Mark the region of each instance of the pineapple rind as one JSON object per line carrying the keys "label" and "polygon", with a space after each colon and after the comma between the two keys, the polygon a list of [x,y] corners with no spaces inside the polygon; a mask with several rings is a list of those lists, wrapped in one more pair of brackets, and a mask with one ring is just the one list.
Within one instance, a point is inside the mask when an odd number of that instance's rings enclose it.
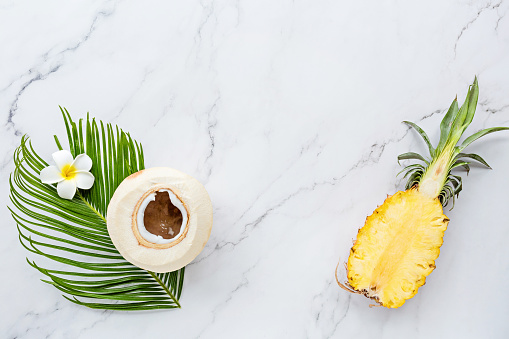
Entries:
{"label": "pineapple rind", "polygon": [[425,278],[435,269],[435,261],[439,255],[444,233],[447,227],[449,219],[444,215],[440,201],[425,195],[414,188],[406,191],[401,191],[391,196],[368,217],[364,226],[359,231],[355,245],[351,248],[348,264],[348,280],[351,287],[389,308],[396,308],[402,305],[416,294],[419,287],[425,284]]}

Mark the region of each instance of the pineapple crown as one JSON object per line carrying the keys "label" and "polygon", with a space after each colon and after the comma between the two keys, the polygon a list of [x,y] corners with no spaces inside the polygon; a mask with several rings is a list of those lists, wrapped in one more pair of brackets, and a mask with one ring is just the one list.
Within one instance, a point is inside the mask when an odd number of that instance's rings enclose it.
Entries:
{"label": "pineapple crown", "polygon": [[416,124],[405,120],[404,123],[415,129],[423,138],[429,149],[429,158],[414,152],[405,153],[398,156],[398,163],[402,160],[417,160],[422,162],[407,166],[399,173],[406,172],[404,176],[407,180],[406,190],[416,186],[420,189],[422,185],[435,184],[431,195],[438,197],[444,208],[452,197],[454,206],[455,199],[462,190],[462,178],[451,173],[454,168],[463,167],[469,173],[472,160],[477,162],[490,169],[488,164],[480,155],[469,153],[463,153],[464,149],[473,142],[485,135],[502,130],[509,130],[509,127],[494,127],[481,130],[466,138],[462,143],[458,145],[461,136],[473,120],[477,104],[479,91],[477,77],[475,77],[473,84],[469,88],[466,98],[462,106],[458,108],[457,98],[453,101],[440,125],[440,139],[436,148],[433,147],[427,134]]}

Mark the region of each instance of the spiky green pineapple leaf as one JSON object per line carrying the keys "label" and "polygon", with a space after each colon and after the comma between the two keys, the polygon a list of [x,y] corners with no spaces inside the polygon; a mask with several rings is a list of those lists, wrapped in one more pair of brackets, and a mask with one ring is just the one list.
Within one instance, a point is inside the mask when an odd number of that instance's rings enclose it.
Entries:
{"label": "spiky green pineapple leaf", "polygon": [[407,173],[403,176],[405,177],[407,176],[409,172],[413,172],[415,170],[424,170],[425,168],[423,165],[419,164],[411,164],[402,169],[397,175],[398,177],[401,173],[405,172]]}
{"label": "spiky green pineapple leaf", "polygon": [[412,122],[406,121],[404,121],[402,122],[410,126],[416,130],[423,139],[428,147],[430,155],[433,158],[435,154],[435,150],[432,145],[428,136],[419,126]]}
{"label": "spiky green pineapple leaf", "polygon": [[[454,193],[457,197],[459,194],[462,190],[463,186],[462,187],[462,182],[461,177],[453,175],[453,176],[455,179],[459,179],[459,183],[454,187]],[[453,180],[454,179],[451,179],[451,183]]]}
{"label": "spiky green pineapple leaf", "polygon": [[475,133],[464,140],[462,144],[457,148],[457,153],[458,153],[462,152],[465,148],[473,142],[482,137],[488,134],[499,131],[505,130],[509,130],[509,127],[492,127],[494,128],[490,128],[484,129]]}
{"label": "spiky green pineapple leaf", "polygon": [[450,174],[448,179],[449,179],[450,184],[456,189],[462,185],[462,178],[459,176],[454,175]]}
{"label": "spiky green pineapple leaf", "polygon": [[[179,308],[185,269],[166,273],[155,273],[138,268],[125,260],[118,252],[108,235],[105,216],[108,204],[116,188],[126,176],[145,168],[142,146],[119,128],[88,118],[74,123],[66,109],[61,109],[68,137],[70,151],[74,157],[82,153],[88,154],[94,163],[91,172],[96,179],[92,189],[85,191],[78,190],[76,198],[69,200],[59,198],[54,185],[41,184],[39,172],[48,165],[34,150],[28,137],[24,136],[14,155],[15,170],[10,177],[10,199],[13,206],[9,208],[18,227],[20,243],[29,251],[47,259],[60,269],[45,268],[28,259],[29,264],[47,277],[44,281],[63,292],[65,298],[74,303],[92,308],[130,311]],[[63,148],[55,135],[56,147]]]}
{"label": "spiky green pineapple leaf", "polygon": [[457,162],[454,162],[450,169],[452,170],[453,169],[460,166],[464,168],[467,172],[467,174],[468,174],[470,170],[470,165],[469,167],[470,162],[463,161],[459,160],[455,161]]}
{"label": "spiky green pineapple leaf", "polygon": [[477,161],[483,165],[490,169],[492,169],[486,161],[480,156],[476,154],[471,153],[471,154],[460,153],[454,158],[457,160],[459,160],[463,158],[469,158]]}
{"label": "spiky green pineapple leaf", "polygon": [[421,155],[417,153],[413,152],[408,152],[406,153],[400,154],[398,157],[398,163],[402,160],[420,160],[426,163],[427,164],[429,164],[429,161]]}
{"label": "spiky green pineapple leaf", "polygon": [[451,130],[448,139],[457,141],[461,136],[472,121],[475,114],[478,99],[479,91],[477,77],[475,77],[473,84],[469,88],[465,100],[463,104],[456,115],[452,124]]}
{"label": "spiky green pineapple leaf", "polygon": [[452,103],[446,114],[441,122],[440,127],[440,139],[437,147],[437,151],[442,150],[445,145],[451,129],[453,121],[457,114],[459,110],[458,105],[457,98],[455,98]]}

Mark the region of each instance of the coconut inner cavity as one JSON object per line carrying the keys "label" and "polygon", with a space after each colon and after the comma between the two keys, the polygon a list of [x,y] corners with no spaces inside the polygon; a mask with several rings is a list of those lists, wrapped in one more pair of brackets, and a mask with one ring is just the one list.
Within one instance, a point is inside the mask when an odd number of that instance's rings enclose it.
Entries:
{"label": "coconut inner cavity", "polygon": [[146,240],[150,242],[160,244],[169,243],[177,239],[184,229],[187,223],[187,212],[182,202],[171,190],[162,189],[148,195],[143,201],[140,206],[137,215],[137,224],[140,235]]}

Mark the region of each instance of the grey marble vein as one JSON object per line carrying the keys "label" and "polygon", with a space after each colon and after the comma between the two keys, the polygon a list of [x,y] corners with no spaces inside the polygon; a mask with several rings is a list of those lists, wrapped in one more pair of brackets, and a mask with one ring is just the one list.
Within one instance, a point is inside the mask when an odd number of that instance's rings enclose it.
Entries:
{"label": "grey marble vein", "polygon": [[[457,54],[457,47],[460,40],[463,35],[471,26],[473,24],[477,21],[484,11],[492,9],[490,10],[497,9],[502,4],[502,0],[497,3],[493,4],[489,2],[478,10],[476,16],[469,21],[463,26],[458,35],[455,42],[454,47],[454,58],[456,58]],[[495,30],[497,30],[498,26],[499,19],[495,27]]]}
{"label": "grey marble vein", "polygon": [[5,126],[13,131],[15,136],[22,136],[22,131],[18,128],[17,128],[13,119],[18,109],[18,103],[20,98],[27,88],[35,82],[45,80],[52,74],[58,71],[64,64],[64,60],[67,55],[76,51],[81,46],[88,41],[97,27],[98,22],[104,18],[112,15],[114,11],[114,7],[99,11],[93,19],[86,33],[75,42],[63,49],[56,51],[52,48],[44,53],[41,57],[42,61],[38,64],[33,66],[16,81],[7,86],[7,88],[13,86],[15,82],[21,82],[17,91],[10,105],[7,119]]}

